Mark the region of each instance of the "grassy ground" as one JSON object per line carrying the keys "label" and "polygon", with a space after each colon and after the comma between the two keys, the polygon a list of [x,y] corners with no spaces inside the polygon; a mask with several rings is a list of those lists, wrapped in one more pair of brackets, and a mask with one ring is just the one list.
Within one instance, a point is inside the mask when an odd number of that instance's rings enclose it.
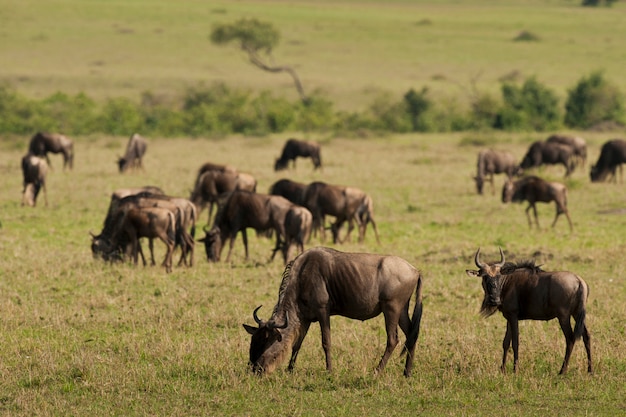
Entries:
{"label": "grassy ground", "polygon": [[[3,259],[0,274],[0,410],[7,415],[406,415],[413,412],[434,415],[617,415],[626,411],[625,275],[624,215],[599,212],[625,208],[623,184],[590,184],[586,169],[578,171],[566,182],[570,190],[569,204],[575,229],[571,235],[563,218],[550,230],[554,206],[539,206],[542,230],[529,232],[522,205],[504,206],[498,198],[503,179],[498,177],[496,195],[477,196],[471,177],[479,148],[466,144],[478,139],[521,157],[533,136],[414,135],[362,140],[321,138],[324,171],[313,172],[310,161],[298,161],[298,169],[278,174],[271,169],[285,138],[230,138],[218,141],[151,138],[143,172],[119,175],[114,162],[127,138],[103,137],[77,137],[75,171],[63,173],[60,156],[52,156],[53,168],[48,180],[49,207],[20,208],[21,177],[18,164],[28,138],[14,138],[0,143],[0,253]],[[249,337],[240,324],[252,322],[252,310],[262,303],[261,317],[267,317],[276,300],[283,265],[267,263],[273,242],[250,235],[251,260],[244,260],[241,240],[237,241],[232,264],[209,264],[198,245],[194,268],[176,268],[169,276],[159,267],[135,267],[125,264],[110,265],[91,258],[89,230],[100,231],[111,191],[120,187],[150,184],[163,187],[169,194],[188,196],[196,170],[206,160],[234,165],[258,177],[260,192],[284,176],[306,183],[315,180],[357,186],[373,195],[382,242],[378,246],[370,229],[365,244],[346,243],[338,249],[401,255],[422,270],[425,277],[423,330],[418,343],[414,377],[402,378],[403,361],[396,352],[382,376],[372,373],[384,348],[382,317],[361,323],[338,317],[332,318],[334,373],[326,374],[318,327],[313,325],[300,353],[296,371],[290,375],[283,366],[270,377],[258,378],[246,372]],[[485,260],[497,258],[500,245],[511,260],[534,258],[547,269],[567,269],[582,275],[591,288],[587,318],[592,337],[595,375],[587,376],[583,346],[577,343],[567,376],[557,376],[565,344],[556,322],[524,322],[521,326],[520,372],[516,375],[498,373],[505,322],[499,315],[484,320],[477,314],[483,296],[480,283],[466,276],[465,269],[473,267],[473,254],[480,245]],[[607,135],[586,135],[594,162]],[[551,167],[538,172],[545,177],[562,181],[563,168]],[[163,245],[156,243],[158,259],[164,255]],[[309,246],[322,244],[315,238]]]}
{"label": "grassy ground", "polygon": [[[255,89],[268,89],[296,100],[295,90],[289,76],[266,73],[252,66],[236,47],[218,47],[211,44],[208,37],[213,25],[252,17],[272,23],[282,33],[282,42],[274,52],[274,63],[293,66],[297,71],[307,92],[319,89],[327,93],[340,108],[361,109],[380,91],[389,91],[398,96],[413,88],[420,89],[426,85],[438,99],[453,97],[464,99],[471,93],[472,83],[480,90],[498,93],[501,78],[522,81],[531,76],[551,87],[563,98],[578,80],[593,71],[604,70],[607,78],[625,90],[626,83],[621,71],[626,64],[626,30],[623,24],[626,8],[621,2],[610,8],[582,8],[579,0],[531,1],[475,1],[470,4],[444,0],[424,2],[400,1],[275,1],[257,0],[200,2],[188,1],[182,4],[165,0],[100,1],[64,0],[7,0],[0,12],[0,80],[31,96],[43,97],[59,90],[70,93],[84,92],[98,99],[121,96],[139,100],[141,92],[150,91],[166,100],[179,96],[187,88],[218,81]],[[513,42],[523,30],[540,37],[539,42]]]}

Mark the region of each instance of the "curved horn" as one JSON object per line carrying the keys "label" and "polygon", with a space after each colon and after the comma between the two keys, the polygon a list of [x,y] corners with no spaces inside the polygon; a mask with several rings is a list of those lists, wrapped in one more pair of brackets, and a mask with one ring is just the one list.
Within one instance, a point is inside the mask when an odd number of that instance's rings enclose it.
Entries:
{"label": "curved horn", "polygon": [[95,239],[96,238],[98,237],[90,230],[89,229],[89,233],[91,237]]}
{"label": "curved horn", "polygon": [[505,261],[505,257],[502,249],[499,246],[500,256],[501,254],[501,259],[499,263],[495,264],[495,266],[500,267],[502,267],[504,265]]}
{"label": "curved horn", "polygon": [[479,260],[480,250],[481,250],[480,247],[479,247],[475,255],[475,263],[478,268],[484,268],[486,265]]}
{"label": "curved horn", "polygon": [[261,305],[259,305],[253,312],[253,317],[256,323],[260,326],[263,324],[262,320],[259,319],[257,315],[257,311],[263,306]]}
{"label": "curved horn", "polygon": [[289,323],[288,316],[288,312],[285,312],[285,320],[284,324],[280,325],[273,324],[272,328],[277,329],[284,329],[288,327],[288,321]]}

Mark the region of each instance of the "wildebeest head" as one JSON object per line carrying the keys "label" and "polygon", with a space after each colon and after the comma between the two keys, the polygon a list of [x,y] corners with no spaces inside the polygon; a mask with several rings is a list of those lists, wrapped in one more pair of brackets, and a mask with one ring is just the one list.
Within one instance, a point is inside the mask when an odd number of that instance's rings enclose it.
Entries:
{"label": "wildebeest head", "polygon": [[271,319],[266,322],[258,318],[257,312],[262,306],[258,306],[253,313],[253,318],[259,327],[255,327],[245,324],[242,325],[248,333],[252,336],[251,341],[249,355],[249,364],[253,372],[258,374],[269,373],[273,372],[277,365],[280,361],[277,360],[279,356],[284,354],[283,338],[280,330],[287,328],[289,324],[288,313],[285,313],[285,318],[284,323],[278,324]]}
{"label": "wildebeest head", "polygon": [[276,172],[277,171],[286,169],[288,165],[288,159],[285,160],[281,159],[276,159],[274,168]]}
{"label": "wildebeest head", "polygon": [[119,172],[123,172],[126,170],[128,162],[126,158],[122,157],[120,157],[117,162]]}
{"label": "wildebeest head", "polygon": [[480,311],[485,316],[491,315],[497,311],[497,309],[501,304],[501,276],[500,271],[505,263],[505,257],[501,247],[500,249],[501,261],[496,263],[484,263],[480,261],[480,247],[475,254],[475,265],[479,268],[477,271],[473,270],[466,270],[467,274],[472,277],[480,277],[482,280],[482,286],[485,294]]}
{"label": "wildebeest head", "polygon": [[203,242],[205,246],[205,250],[207,258],[210,262],[219,262],[221,253],[222,245],[221,231],[219,227],[214,227],[210,230],[207,230],[206,225],[204,229],[205,233],[205,237],[198,239],[198,242]]}
{"label": "wildebeest head", "polygon": [[504,184],[502,191],[502,202],[505,203],[509,203],[513,201],[514,201],[515,191],[515,186],[513,181],[511,180],[507,180]]}

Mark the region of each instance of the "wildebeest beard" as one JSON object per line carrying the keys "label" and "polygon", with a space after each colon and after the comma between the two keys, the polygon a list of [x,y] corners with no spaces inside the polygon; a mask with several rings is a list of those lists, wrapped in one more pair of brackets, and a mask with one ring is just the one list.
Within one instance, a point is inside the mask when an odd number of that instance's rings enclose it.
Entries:
{"label": "wildebeest beard", "polygon": [[502,285],[503,281],[502,277],[499,273],[493,280],[488,282],[487,288],[483,289],[485,290],[485,295],[481,306],[480,313],[483,317],[488,317],[492,315],[497,311],[501,304],[501,299]]}

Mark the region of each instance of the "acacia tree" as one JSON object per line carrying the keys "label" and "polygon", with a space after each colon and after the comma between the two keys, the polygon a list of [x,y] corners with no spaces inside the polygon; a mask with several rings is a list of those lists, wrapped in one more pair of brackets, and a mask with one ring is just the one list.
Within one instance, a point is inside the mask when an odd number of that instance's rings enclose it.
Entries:
{"label": "acacia tree", "polygon": [[226,45],[234,42],[238,43],[240,49],[247,53],[249,59],[252,64],[266,71],[275,73],[282,72],[287,72],[292,78],[302,101],[306,104],[308,100],[296,71],[292,67],[286,66],[276,66],[268,64],[264,58],[272,61],[271,53],[274,47],[279,43],[280,37],[280,33],[271,23],[261,22],[256,19],[241,19],[232,24],[219,24],[214,26],[210,38],[213,43],[217,45]]}

